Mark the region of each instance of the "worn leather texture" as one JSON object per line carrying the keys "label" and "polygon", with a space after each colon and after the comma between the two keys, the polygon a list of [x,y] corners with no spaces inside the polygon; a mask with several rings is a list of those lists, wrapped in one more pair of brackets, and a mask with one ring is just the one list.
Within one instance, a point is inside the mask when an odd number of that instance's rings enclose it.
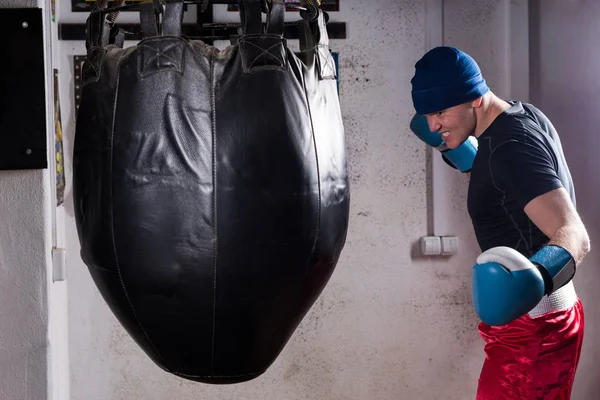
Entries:
{"label": "worn leather texture", "polygon": [[142,18],[150,34],[135,46],[122,49],[107,30],[117,32],[94,13],[88,20],[88,56],[82,73],[84,82],[76,124],[73,173],[73,193],[81,256],[106,303],[129,334],[159,367],[177,376],[196,381],[216,384],[245,382],[264,373],[278,356],[330,279],[344,246],[348,227],[350,197],[344,133],[332,56],[329,51],[323,11],[313,21],[298,20],[298,27],[303,37],[300,56],[291,51],[283,37],[284,1],[273,1],[266,31],[261,27],[261,0],[241,1],[242,35],[223,51],[180,35],[182,3],[168,3],[160,31],[152,28],[152,13]]}

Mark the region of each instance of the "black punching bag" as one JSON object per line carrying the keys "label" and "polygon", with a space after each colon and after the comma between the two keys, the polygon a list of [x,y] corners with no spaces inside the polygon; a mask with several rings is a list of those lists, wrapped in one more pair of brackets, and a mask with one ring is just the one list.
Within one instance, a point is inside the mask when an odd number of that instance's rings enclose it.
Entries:
{"label": "black punching bag", "polygon": [[[91,13],[87,23],[87,57],[83,70],[83,86],[76,124],[73,189],[76,219],[82,258],[100,292],[121,324],[155,363],[168,372],[187,379],[207,383],[234,383],[248,381],[262,374],[273,363],[332,275],[345,242],[349,215],[349,190],[344,133],[337,90],[335,66],[327,44],[326,15],[320,9],[302,13],[298,23],[301,52],[297,55],[289,49],[283,36],[285,6],[283,0],[272,0],[265,9],[261,0],[240,0],[241,33],[224,51],[181,35],[183,2],[168,2],[160,19],[151,3],[139,5],[144,38],[135,46],[123,49],[123,33],[100,13]],[[262,13],[267,12],[267,24],[261,24]]]}

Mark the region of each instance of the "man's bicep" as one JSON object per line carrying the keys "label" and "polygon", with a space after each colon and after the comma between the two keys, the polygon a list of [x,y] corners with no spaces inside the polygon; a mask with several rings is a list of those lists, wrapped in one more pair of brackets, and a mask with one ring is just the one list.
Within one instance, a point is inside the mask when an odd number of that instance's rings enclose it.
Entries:
{"label": "man's bicep", "polygon": [[574,206],[567,192],[564,188],[559,188],[533,198],[525,207],[524,211],[532,222],[548,237],[553,237],[558,229],[575,223],[579,220]]}

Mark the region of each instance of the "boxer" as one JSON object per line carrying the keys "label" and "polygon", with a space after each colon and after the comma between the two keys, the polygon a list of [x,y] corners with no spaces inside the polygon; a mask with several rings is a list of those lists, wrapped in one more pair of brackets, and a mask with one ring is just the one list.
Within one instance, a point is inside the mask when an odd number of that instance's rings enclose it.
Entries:
{"label": "boxer", "polygon": [[416,114],[409,125],[416,136],[439,151],[447,163],[460,171],[470,173],[467,203],[468,211],[482,253],[477,258],[472,269],[472,298],[474,308],[480,319],[479,332],[485,343],[485,357],[477,388],[476,400],[564,400],[569,399],[580,355],[584,333],[583,305],[576,293],[572,279],[590,247],[587,231],[577,211],[574,186],[558,133],[548,118],[536,107],[526,102],[501,100],[489,88],[476,61],[466,53],[454,47],[440,46],[429,51],[416,63],[411,95]]}

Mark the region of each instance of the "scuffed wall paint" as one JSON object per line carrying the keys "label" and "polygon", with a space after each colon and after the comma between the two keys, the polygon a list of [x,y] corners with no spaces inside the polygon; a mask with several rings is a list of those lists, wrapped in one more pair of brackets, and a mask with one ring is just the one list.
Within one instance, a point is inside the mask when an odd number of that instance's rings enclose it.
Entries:
{"label": "scuffed wall paint", "polygon": [[47,387],[47,340],[46,262],[47,244],[44,228],[46,223],[44,200],[47,195],[44,188],[49,174],[39,171],[0,171],[0,202],[2,206],[0,216],[0,399],[45,399]]}

